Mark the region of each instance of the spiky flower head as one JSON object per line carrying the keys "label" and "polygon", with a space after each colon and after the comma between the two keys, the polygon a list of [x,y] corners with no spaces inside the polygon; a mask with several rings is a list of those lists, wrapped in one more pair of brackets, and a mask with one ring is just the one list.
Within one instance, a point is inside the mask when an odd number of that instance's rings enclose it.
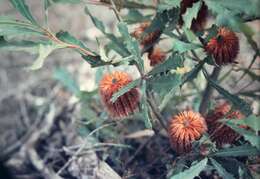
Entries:
{"label": "spiky flower head", "polygon": [[127,116],[133,113],[138,109],[138,105],[140,98],[139,92],[137,88],[133,88],[118,98],[117,99],[114,103],[111,101],[111,97],[119,90],[123,87],[130,83],[132,79],[128,73],[117,71],[107,74],[106,73],[100,82],[99,87],[99,91],[102,101],[110,115],[115,118],[122,118]]}
{"label": "spiky flower head", "polygon": [[181,153],[190,152],[192,147],[192,142],[198,139],[202,136],[202,134],[206,132],[207,128],[204,118],[202,117],[200,113],[194,112],[191,110],[187,110],[176,115],[170,120],[169,127],[169,135],[171,143],[173,147],[176,151],[177,153]]}
{"label": "spiky flower head", "polygon": [[[192,20],[191,30],[192,29],[194,31],[198,31],[203,29],[203,28],[206,23],[208,11],[208,9],[204,2],[202,2],[202,5],[198,13],[196,18]],[[200,0],[182,0],[180,6],[180,11],[179,24],[182,25],[183,25],[184,21],[183,20],[182,15],[186,13],[187,9],[192,7],[195,3],[199,1]]]}
{"label": "spiky flower head", "polygon": [[235,60],[236,56],[237,57],[239,50],[239,40],[236,34],[232,31],[225,27],[222,27],[218,29],[218,32],[216,36],[211,39],[210,40],[207,44],[206,46],[206,50],[209,54],[213,55],[215,62],[218,65],[224,65],[230,63],[236,63]]}
{"label": "spiky flower head", "polygon": [[155,30],[147,34],[144,34],[143,38],[142,36],[144,32],[151,24],[150,22],[144,22],[142,23],[136,28],[135,28],[133,33],[132,34],[133,37],[137,39],[141,40],[140,43],[142,47],[152,47],[153,45],[157,40],[160,36],[161,35],[161,31],[159,30]]}
{"label": "spiky flower head", "polygon": [[212,141],[216,142],[217,146],[221,147],[222,146],[225,144],[232,144],[239,136],[239,134],[237,133],[232,129],[223,123],[219,121],[225,118],[228,119],[242,119],[243,117],[243,115],[238,111],[234,111],[230,112],[231,108],[231,106],[226,102],[216,106],[214,110],[209,113],[206,118],[206,120],[208,127],[208,131]]}
{"label": "spiky flower head", "polygon": [[153,66],[154,66],[162,62],[166,59],[166,53],[162,51],[159,47],[156,47],[154,48],[150,51],[148,53],[148,58],[150,61],[150,65]]}

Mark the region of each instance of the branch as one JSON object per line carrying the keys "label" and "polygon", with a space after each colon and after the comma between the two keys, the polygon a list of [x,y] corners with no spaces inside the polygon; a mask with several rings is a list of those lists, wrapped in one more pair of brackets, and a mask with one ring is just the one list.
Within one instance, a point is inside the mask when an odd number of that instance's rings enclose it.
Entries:
{"label": "branch", "polygon": [[[203,115],[205,115],[207,111],[207,107],[210,99],[213,92],[213,90],[209,82],[208,81],[206,88],[205,88],[201,103],[199,108],[199,112]],[[210,77],[213,81],[216,81],[217,80],[220,73],[221,69],[220,67],[214,67],[214,69]]]}
{"label": "branch", "polygon": [[154,99],[153,98],[149,92],[147,92],[147,100],[154,114],[160,123],[163,128],[164,128],[167,133],[168,133],[168,129],[166,125],[164,123],[164,117],[162,116],[158,107],[155,103]]}

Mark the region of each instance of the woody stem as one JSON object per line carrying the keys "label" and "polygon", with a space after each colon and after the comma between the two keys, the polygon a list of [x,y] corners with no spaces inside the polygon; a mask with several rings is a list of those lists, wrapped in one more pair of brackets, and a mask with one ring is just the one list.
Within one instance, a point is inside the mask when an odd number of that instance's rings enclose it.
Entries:
{"label": "woody stem", "polygon": [[155,103],[155,102],[150,92],[147,92],[147,100],[151,108],[151,109],[158,120],[163,128],[164,128],[167,133],[168,129],[164,122],[164,119],[162,115],[161,114],[159,109]]}
{"label": "woody stem", "polygon": [[[207,107],[209,103],[209,101],[212,95],[213,91],[213,90],[209,82],[208,82],[203,94],[203,96],[200,104],[199,111],[202,115],[205,115],[207,111]],[[215,81],[217,80],[220,73],[221,69],[220,67],[214,67],[214,69],[210,77],[211,80]]]}

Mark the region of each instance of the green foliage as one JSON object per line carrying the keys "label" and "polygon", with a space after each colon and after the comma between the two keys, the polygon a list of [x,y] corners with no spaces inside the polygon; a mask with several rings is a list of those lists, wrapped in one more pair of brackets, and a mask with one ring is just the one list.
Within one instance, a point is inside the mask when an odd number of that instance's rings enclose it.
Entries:
{"label": "green foliage", "polygon": [[112,102],[115,102],[118,98],[119,97],[121,96],[132,89],[133,88],[138,87],[136,86],[140,85],[141,80],[140,79],[136,79],[138,80],[135,80],[131,82],[125,86],[123,87],[115,93],[113,95],[111,99]]}
{"label": "green foliage", "polygon": [[42,29],[35,25],[29,23],[29,22],[14,20],[13,18],[4,16],[0,16],[0,35],[5,36],[11,35],[14,36],[20,36],[25,34],[28,35],[43,35],[43,33]]}
{"label": "green foliage", "polygon": [[[249,67],[238,67],[242,72],[254,82],[260,82],[258,73],[252,71],[252,67],[259,56],[259,48],[254,38],[256,31],[246,22],[260,18],[259,6],[260,2],[256,0],[239,0],[235,2],[226,0],[205,0],[196,2],[182,14],[184,25],[179,26],[180,8],[181,0],[165,0],[159,1],[156,7],[147,0],[137,1],[105,0],[98,2],[111,8],[118,18],[116,25],[119,34],[109,30],[105,23],[92,15],[89,9],[85,6],[85,14],[89,17],[96,28],[103,33],[104,38],[97,39],[99,52],[94,52],[88,44],[72,35],[64,29],[57,33],[53,33],[48,26],[48,15],[49,7],[56,3],[80,4],[85,5],[89,1],[75,0],[44,0],[45,20],[44,26],[33,16],[25,0],[9,0],[13,6],[25,19],[20,20],[13,17],[0,16],[0,50],[24,51],[38,54],[37,60],[28,68],[35,71],[43,66],[45,60],[52,52],[61,48],[71,49],[80,54],[83,59],[93,67],[97,67],[96,80],[97,84],[104,74],[118,67],[127,71],[128,67],[138,68],[138,73],[133,81],[113,94],[110,102],[114,102],[120,97],[133,88],[137,88],[141,94],[138,115],[129,116],[129,118],[141,118],[141,129],[143,121],[145,127],[155,131],[156,137],[161,136],[161,127],[167,128],[165,124],[169,116],[180,110],[191,107],[198,112],[204,99],[200,96],[208,89],[215,89],[219,94],[213,98],[209,94],[212,103],[221,95],[224,99],[232,103],[232,107],[242,112],[246,117],[242,120],[225,120],[225,124],[243,137],[237,142],[226,148],[218,149],[209,137],[203,137],[198,141],[196,141],[190,154],[180,156],[170,151],[165,153],[167,160],[171,159],[175,161],[160,161],[169,167],[171,179],[191,179],[199,175],[209,164],[216,169],[221,177],[233,179],[237,177],[252,178],[244,160],[250,164],[250,157],[260,155],[260,140],[259,136],[260,120],[256,115],[252,115],[251,101],[255,101],[258,96],[257,90],[239,92],[232,94],[219,84],[216,79],[211,79],[207,73],[208,65],[216,65],[210,54],[205,53],[204,46],[212,37],[216,36],[219,27],[227,27],[236,32],[244,35],[254,51],[254,57]],[[78,98],[82,106],[81,112],[84,124],[80,128],[82,136],[87,135],[90,131],[100,127],[111,118],[101,109],[102,105],[98,96],[98,89],[89,92],[81,91],[79,85],[71,73],[62,67],[54,71],[54,78],[60,82],[65,88]],[[126,119],[119,125],[125,125],[127,129],[119,129],[110,125],[111,129],[101,131],[96,137],[104,141],[114,139],[125,141],[124,137],[118,136],[127,133],[133,133],[132,128],[136,128],[135,123],[140,124],[140,120],[134,120],[130,122]],[[193,21],[197,16],[204,1],[214,18],[212,28],[196,31],[190,29]],[[143,47],[131,34],[132,24],[138,25],[147,21],[152,23],[142,34],[141,39],[155,31],[160,37],[148,47]],[[155,45],[165,52],[167,59],[148,70],[143,57],[149,52],[148,59]],[[210,144],[208,158],[201,159],[200,148],[202,144]],[[225,165],[224,159],[236,165],[235,167]],[[187,170],[186,165],[191,163],[190,155],[194,161]],[[236,68],[232,68],[230,73],[222,75],[228,77]],[[234,157],[244,157],[242,163]],[[114,144],[120,147],[129,146],[124,144]],[[244,100],[239,95],[248,96]],[[205,82],[209,87],[204,89]],[[119,160],[120,153],[115,159]],[[164,49],[164,42],[168,46]],[[248,126],[248,128],[241,128],[241,126]],[[143,148],[135,154],[142,152]],[[126,8],[125,12],[119,11]],[[171,166],[176,161],[176,166]],[[205,77],[201,77],[202,71]],[[172,44],[169,48],[168,42]],[[149,9],[148,12],[142,9]]]}
{"label": "green foliage", "polygon": [[54,44],[46,44],[48,45],[39,44],[38,50],[38,54],[39,54],[37,59],[34,62],[29,68],[31,70],[36,70],[40,69],[43,65],[45,60],[49,55],[51,53],[56,49],[61,48],[63,48],[63,46],[61,46]]}
{"label": "green foliage", "polygon": [[220,175],[221,176],[224,178],[231,179],[235,179],[233,175],[228,172],[222,167],[220,163],[218,163],[215,159],[211,158],[210,157],[210,161],[211,163],[218,172]]}
{"label": "green foliage", "polygon": [[248,104],[243,100],[238,97],[238,96],[231,94],[223,88],[216,83],[216,82],[211,79],[206,75],[206,77],[210,85],[214,88],[222,95],[233,104],[235,108],[239,109],[243,114],[247,116],[253,113],[252,112],[250,105]]}
{"label": "green foliage", "polygon": [[32,15],[28,7],[25,2],[25,0],[10,0],[11,4],[12,2],[13,7],[17,9],[20,13],[32,23],[36,25],[37,25],[37,23],[33,16]]}
{"label": "green foliage", "polygon": [[191,8],[187,8],[186,12],[184,12],[186,13],[182,15],[184,23],[184,27],[189,28],[191,27],[193,19],[195,19],[196,18],[199,11],[201,7],[202,3],[202,1],[197,1],[199,2],[194,3],[192,7]]}
{"label": "green foliage", "polygon": [[190,178],[190,179],[195,177],[198,176],[201,171],[206,167],[208,160],[208,158],[206,158],[204,159],[199,162],[198,162],[190,167],[189,169],[185,170],[182,172],[171,177],[171,179],[181,179],[188,178],[186,179]]}
{"label": "green foliage", "polygon": [[220,157],[230,157],[247,156],[255,156],[260,154],[260,151],[254,147],[248,145],[244,145],[242,146],[237,146],[235,147],[222,149],[212,154],[211,155],[211,156]]}

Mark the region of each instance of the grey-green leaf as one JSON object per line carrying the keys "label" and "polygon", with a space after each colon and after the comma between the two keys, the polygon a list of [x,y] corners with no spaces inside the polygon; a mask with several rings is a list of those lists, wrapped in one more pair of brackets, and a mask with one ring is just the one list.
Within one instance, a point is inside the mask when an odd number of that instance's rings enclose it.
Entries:
{"label": "grey-green leaf", "polygon": [[36,25],[38,24],[32,15],[26,3],[25,4],[25,0],[10,0],[11,4],[12,2],[13,7],[17,9],[21,14],[31,22]]}
{"label": "grey-green leaf", "polygon": [[202,3],[201,1],[197,1],[199,2],[194,3],[191,8],[187,8],[186,12],[184,12],[186,13],[182,15],[184,23],[184,25],[186,28],[190,28],[192,24],[193,19],[195,19],[196,18],[201,7]]}
{"label": "grey-green leaf", "polygon": [[215,168],[221,176],[225,179],[235,179],[233,175],[226,171],[225,168],[222,167],[220,163],[218,163],[215,159],[211,158],[210,157],[210,161]]}
{"label": "grey-green leaf", "polygon": [[137,79],[133,81],[128,84],[119,90],[115,93],[113,95],[111,99],[111,102],[114,102],[121,96],[132,89],[133,88],[134,88],[140,84],[141,80],[142,79]]}
{"label": "grey-green leaf", "polygon": [[222,157],[234,157],[241,156],[239,157],[246,156],[255,156],[260,154],[260,151],[255,147],[247,145],[243,145],[245,146],[237,146],[235,147],[222,149],[212,154],[211,155],[211,156]]}
{"label": "grey-green leaf", "polygon": [[239,109],[243,114],[247,116],[253,113],[252,112],[250,105],[248,104],[243,100],[237,96],[232,94],[231,94],[223,88],[216,83],[216,82],[212,80],[208,77],[207,78],[207,79],[210,85],[214,88],[222,95],[233,104],[235,108]]}
{"label": "grey-green leaf", "polygon": [[188,169],[181,172],[171,177],[171,179],[192,179],[197,176],[198,176],[201,171],[206,167],[208,160],[208,158],[206,158],[204,159],[192,166]]}

